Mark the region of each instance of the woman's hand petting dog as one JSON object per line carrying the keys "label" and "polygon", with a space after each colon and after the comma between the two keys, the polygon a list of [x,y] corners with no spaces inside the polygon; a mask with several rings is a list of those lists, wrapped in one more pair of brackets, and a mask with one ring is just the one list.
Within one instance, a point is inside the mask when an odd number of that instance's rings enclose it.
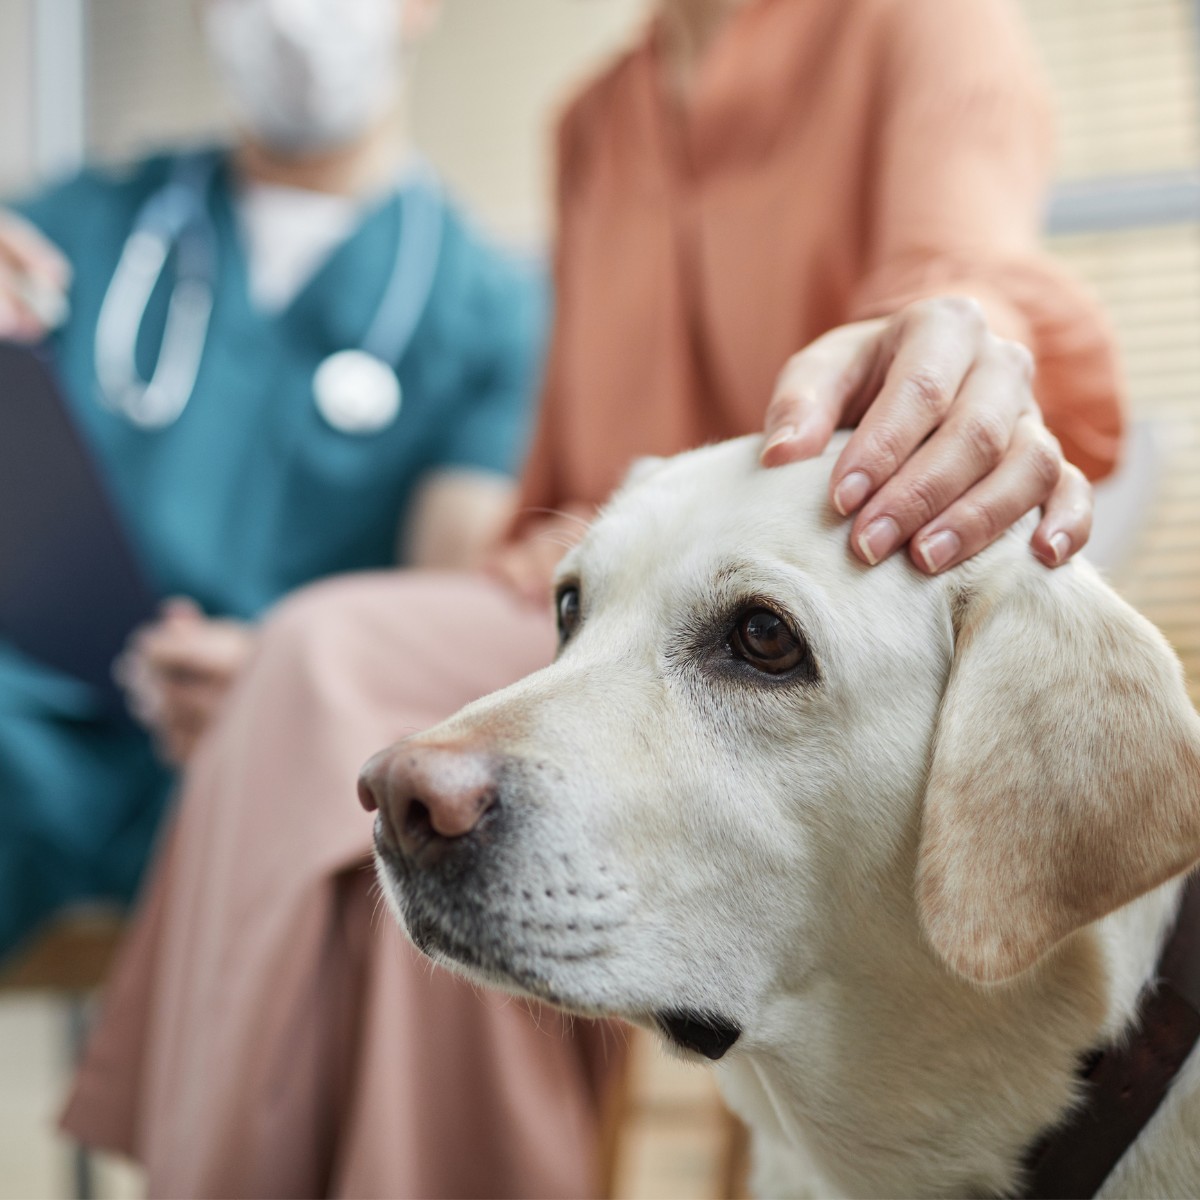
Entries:
{"label": "woman's hand petting dog", "polygon": [[566,552],[580,541],[594,513],[581,505],[568,505],[559,510],[537,514],[526,525],[520,537],[498,543],[482,560],[482,569],[511,589],[526,603],[543,607],[549,604],[553,589],[553,578],[559,562]]}
{"label": "woman's hand petting dog", "polygon": [[991,333],[981,307],[971,299],[948,297],[915,303],[889,318],[839,327],[788,360],[766,415],[762,462],[769,467],[815,456],[823,451],[836,427],[857,426],[832,472],[830,502],[843,515],[857,514],[851,533],[852,546],[861,560],[874,565],[908,542],[913,563],[931,575],[964,561],[995,540],[1025,513],[1040,504],[1044,513],[1030,544],[1045,565],[1059,566],[1085,545],[1091,530],[1092,498],[1088,481],[1063,455],[1055,438],[1047,430],[1032,392],[1033,358],[1024,346]]}
{"label": "woman's hand petting dog", "polygon": [[202,734],[212,723],[228,691],[250,657],[255,643],[255,627],[235,620],[207,618],[191,600],[177,598],[166,601],[158,620],[136,631],[114,668],[116,679],[125,690],[131,713],[152,733],[161,755],[174,766],[182,766],[189,760]]}

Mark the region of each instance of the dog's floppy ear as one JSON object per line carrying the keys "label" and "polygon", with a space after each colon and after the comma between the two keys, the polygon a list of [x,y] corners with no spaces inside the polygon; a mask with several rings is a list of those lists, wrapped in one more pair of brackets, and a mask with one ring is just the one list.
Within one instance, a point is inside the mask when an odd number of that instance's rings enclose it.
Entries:
{"label": "dog's floppy ear", "polygon": [[950,969],[977,982],[1000,982],[1029,968],[1066,936],[1188,868],[1200,857],[1200,721],[1188,700],[1179,663],[1158,631],[1116,596],[1086,564],[1077,561],[1051,572],[1009,541],[959,572],[962,582],[955,598],[955,655],[940,714],[925,802],[916,883],[921,922],[930,943]]}

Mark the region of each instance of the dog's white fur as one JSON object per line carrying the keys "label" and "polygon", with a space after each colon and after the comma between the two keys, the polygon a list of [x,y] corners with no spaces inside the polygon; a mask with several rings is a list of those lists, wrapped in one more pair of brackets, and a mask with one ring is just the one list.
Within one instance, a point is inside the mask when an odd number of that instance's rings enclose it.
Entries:
{"label": "dog's white fur", "polygon": [[[831,458],[767,471],[756,467],[757,439],[743,439],[640,467],[559,571],[580,586],[584,619],[552,667],[473,705],[416,741],[489,748],[514,765],[501,791],[502,816],[515,822],[496,873],[445,907],[449,944],[483,946],[474,974],[581,1011],[645,1022],[668,1008],[719,1014],[743,1032],[717,1069],[724,1094],[755,1132],[754,1189],[765,1196],[999,1195],[1018,1188],[1020,1155],[1072,1105],[1079,1055],[1128,1031],[1178,901],[1178,874],[1200,857],[1200,727],[1167,644],[1078,560],[1051,573],[1030,557],[1028,520],[965,566],[931,580],[898,557],[868,570],[848,553],[846,527],[825,502]],[[1105,1197],[1200,1194],[1200,1059],[1194,1053],[1159,1112],[1104,1185]],[[726,633],[748,601],[785,614],[807,638],[821,674],[816,685],[762,676],[729,656]],[[399,911],[406,901],[386,866],[380,872]]]}

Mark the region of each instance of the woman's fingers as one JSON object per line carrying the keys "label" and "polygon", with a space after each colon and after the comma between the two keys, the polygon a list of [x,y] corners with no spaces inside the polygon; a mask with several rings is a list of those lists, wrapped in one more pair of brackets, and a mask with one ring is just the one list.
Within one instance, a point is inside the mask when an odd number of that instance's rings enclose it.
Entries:
{"label": "woman's fingers", "polygon": [[577,513],[563,511],[553,513],[533,524],[519,541],[505,543],[493,549],[481,564],[483,569],[509,588],[530,605],[545,607],[550,604],[555,571],[564,554],[580,541],[589,522]]}
{"label": "woman's fingers", "polygon": [[771,467],[821,452],[837,425],[856,425],[831,473],[830,501],[841,515],[857,514],[851,533],[852,548],[866,562],[874,565],[908,542],[915,562],[931,574],[957,564],[983,548],[1032,508],[1044,505],[1045,514],[1032,541],[1035,552],[1048,565],[1057,565],[1082,547],[1091,531],[1091,492],[1081,474],[1064,462],[1058,442],[1044,429],[1032,391],[1034,362],[1027,348],[989,333],[980,305],[964,297],[945,297],[914,304],[885,322],[862,323],[833,331],[788,361],[767,414],[762,463]]}
{"label": "woman's fingers", "polygon": [[1005,349],[1000,344],[984,353],[963,382],[945,423],[933,432],[863,506],[851,530],[851,541],[858,555],[871,565],[884,559],[935,518],[966,491],[1001,465],[1013,440],[1016,424],[1022,414],[1037,412],[1027,386],[1020,386],[1024,375],[1014,378]]}
{"label": "woman's fingers", "polygon": [[483,564],[483,569],[509,588],[526,603],[540,606],[548,603],[553,572],[562,551],[531,538],[519,543],[506,546],[490,555]]}
{"label": "woman's fingers", "polygon": [[1091,485],[1081,471],[1068,462],[1063,467],[1062,473],[1044,508],[1043,516],[1031,540],[1033,551],[1049,567],[1059,566],[1082,548],[1090,537],[1094,507],[1094,500]]}
{"label": "woman's fingers", "polygon": [[182,620],[189,621],[195,619],[200,620],[204,619],[204,614],[197,602],[188,596],[176,595],[165,598],[161,603],[159,609],[159,616],[161,620]]}
{"label": "woman's fingers", "polygon": [[210,669],[208,650],[203,640],[192,636],[191,631],[169,622],[163,622],[145,631],[138,639],[137,650],[152,670],[163,675],[181,675],[204,674]]}
{"label": "woman's fingers", "polygon": [[114,680],[124,693],[128,709],[135,719],[145,726],[152,727],[156,724],[161,708],[161,695],[157,675],[131,641],[113,663],[112,675]]}
{"label": "woman's fingers", "polygon": [[194,743],[211,722],[254,648],[256,627],[236,620],[207,618],[192,600],[176,596],[164,602],[158,620],[135,631],[114,666],[114,677],[125,692],[130,713],[153,733],[165,758],[176,765],[184,761]]}
{"label": "woman's fingers", "polygon": [[0,262],[0,336],[13,341],[32,342],[41,340],[49,330],[58,326],[66,316],[67,305],[63,292],[45,286],[30,278],[15,274]]}
{"label": "woman's fingers", "polygon": [[159,754],[166,763],[177,769],[184,768],[193,754],[199,735],[173,728],[161,732],[156,737],[156,746]]}
{"label": "woman's fingers", "polygon": [[30,224],[12,213],[0,210],[0,335],[14,340],[31,341],[41,339],[48,329],[60,323],[65,315],[66,305],[64,294],[71,277],[70,265],[61,253]]}
{"label": "woman's fingers", "polygon": [[162,681],[162,703],[154,728],[161,752],[172,765],[181,766],[187,761],[199,740],[214,720],[227,694],[231,679],[165,677]]}
{"label": "woman's fingers", "polygon": [[180,729],[196,732],[204,728],[211,720],[228,689],[228,682],[207,678],[167,677],[162,680],[163,723]]}
{"label": "woman's fingers", "polygon": [[975,301],[952,297],[926,302],[904,311],[895,328],[896,341],[881,388],[857,397],[848,415],[853,419],[861,413],[857,428],[849,439],[831,473],[830,494],[834,507],[844,516],[856,511],[900,470],[926,438],[946,420],[966,378],[989,343],[998,341],[988,334],[982,311]]}
{"label": "woman's fingers", "polygon": [[63,253],[29,222],[11,211],[0,210],[0,264],[15,274],[27,276],[64,289],[71,280],[71,267]]}
{"label": "woman's fingers", "polygon": [[866,388],[876,357],[875,341],[885,332],[886,321],[874,320],[845,326],[827,333],[790,359],[781,373],[765,417],[761,464],[772,467],[814,456],[823,451],[834,431],[841,424],[851,398]]}
{"label": "woman's fingers", "polygon": [[[992,543],[1030,510],[1044,504],[1055,494],[1065,469],[1056,440],[1046,431],[1038,416],[1032,412],[1019,419],[1010,447],[998,467],[946,508],[942,513],[913,537],[910,552],[913,562],[926,573],[934,574],[959,564]],[[1069,505],[1081,499],[1074,490],[1064,497]],[[1072,524],[1070,536],[1078,536],[1080,524]],[[1057,519],[1060,525],[1064,518],[1060,509]]]}
{"label": "woman's fingers", "polygon": [[156,747],[161,758],[172,767],[180,769],[186,766],[205,731],[206,726],[193,727],[177,723],[171,723],[155,730],[154,739]]}
{"label": "woman's fingers", "polygon": [[137,635],[136,648],[153,670],[167,675],[231,677],[241,669],[253,649],[254,637],[253,627],[237,621],[208,619],[198,615],[176,613],[165,618]]}

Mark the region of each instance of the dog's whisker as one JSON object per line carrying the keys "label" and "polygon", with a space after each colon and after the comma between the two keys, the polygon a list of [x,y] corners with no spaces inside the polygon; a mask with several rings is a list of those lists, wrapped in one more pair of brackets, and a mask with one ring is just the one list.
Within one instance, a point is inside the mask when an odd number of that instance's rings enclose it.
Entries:
{"label": "dog's whisker", "polygon": [[382,888],[376,883],[375,892],[375,897],[370,926],[373,931],[377,931],[381,926],[381,920],[386,919],[387,911],[387,899]]}
{"label": "dog's whisker", "polygon": [[513,997],[519,1001],[533,1023],[536,1030],[540,1035],[545,1033],[542,1024],[543,1007],[539,1002],[528,996]]}
{"label": "dog's whisker", "polygon": [[607,1066],[612,1060],[612,1053],[619,1048],[628,1053],[631,1042],[630,1036],[631,1028],[625,1021],[618,1022],[607,1021],[600,1024],[601,1048],[604,1061]]}
{"label": "dog's whisker", "polygon": [[579,543],[566,537],[562,534],[549,531],[544,531],[536,536],[535,540],[546,543],[559,546],[565,550],[572,549]]}
{"label": "dog's whisker", "polygon": [[584,530],[590,528],[591,522],[572,513],[550,507],[530,506],[522,509],[522,514],[551,516],[572,522]]}

